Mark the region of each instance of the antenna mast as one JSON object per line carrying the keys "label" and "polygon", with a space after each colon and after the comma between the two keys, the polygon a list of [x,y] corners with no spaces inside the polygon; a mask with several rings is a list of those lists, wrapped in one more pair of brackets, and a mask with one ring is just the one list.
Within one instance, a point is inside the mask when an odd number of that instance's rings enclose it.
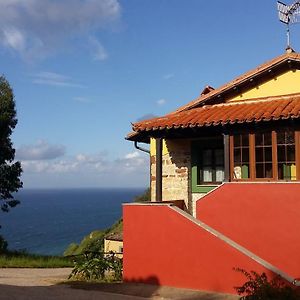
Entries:
{"label": "antenna mast", "polygon": [[299,1],[295,1],[294,4],[290,5],[286,5],[285,3],[278,1],[277,0],[277,5],[279,20],[285,24],[286,24],[287,28],[287,49],[291,49],[290,36],[290,24],[298,23],[300,22],[299,18],[300,14],[300,0]]}

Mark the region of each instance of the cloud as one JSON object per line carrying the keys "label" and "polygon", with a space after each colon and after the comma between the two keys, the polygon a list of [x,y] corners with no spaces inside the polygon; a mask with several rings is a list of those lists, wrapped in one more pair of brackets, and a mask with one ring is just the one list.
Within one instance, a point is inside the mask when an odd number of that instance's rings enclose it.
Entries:
{"label": "cloud", "polygon": [[74,87],[83,88],[86,86],[76,83],[74,83],[72,79],[70,77],[60,74],[52,72],[40,72],[32,76],[33,78],[32,82],[35,84],[47,85],[63,87]]}
{"label": "cloud", "polygon": [[[81,153],[74,156],[61,159],[56,159],[51,161],[47,160],[50,155],[43,154],[46,158],[43,160],[40,159],[41,156],[29,151],[24,156],[26,160],[23,157],[22,165],[25,174],[28,173],[33,173],[48,174],[74,174],[78,173],[85,174],[104,174],[113,176],[146,170],[149,166],[149,159],[147,155],[142,155],[137,151],[127,154],[123,157],[110,161],[105,153],[89,154],[85,154]],[[19,154],[18,159],[22,159]]]}
{"label": "cloud", "polygon": [[[77,39],[83,45],[87,43],[82,41],[92,34],[109,26],[119,19],[121,14],[121,7],[118,0],[35,0],[2,0],[0,3],[0,45],[5,48],[19,55],[26,60],[31,60],[42,59],[63,49],[65,45],[70,44]],[[103,59],[107,54],[99,41],[98,44],[96,42],[97,57]]]}
{"label": "cloud", "polygon": [[90,49],[92,53],[92,56],[94,60],[101,60],[99,61],[106,60],[108,57],[108,55],[105,49],[101,43],[94,37],[90,37],[89,39],[90,47],[91,45]]}
{"label": "cloud", "polygon": [[142,115],[141,117],[137,118],[137,120],[135,121],[139,122],[144,120],[151,119],[157,117],[157,116],[151,113],[147,113],[149,114]]}
{"label": "cloud", "polygon": [[164,98],[157,100],[156,103],[160,106],[164,105],[167,101],[165,100],[167,99],[162,99]]}
{"label": "cloud", "polygon": [[174,77],[175,75],[172,73],[168,73],[170,74],[165,74],[163,77],[164,80],[168,80]]}
{"label": "cloud", "polygon": [[28,160],[50,160],[55,159],[64,155],[65,153],[65,147],[62,145],[51,145],[46,142],[47,141],[41,140],[34,145],[24,145],[17,149],[16,154],[16,159],[25,161]]}

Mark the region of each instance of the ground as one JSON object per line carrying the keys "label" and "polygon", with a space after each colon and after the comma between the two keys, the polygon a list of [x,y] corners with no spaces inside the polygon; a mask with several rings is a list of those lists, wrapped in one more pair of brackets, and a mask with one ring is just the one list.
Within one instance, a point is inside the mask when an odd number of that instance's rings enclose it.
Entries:
{"label": "ground", "polygon": [[208,293],[185,289],[179,289],[132,283],[100,284],[88,284],[65,282],[71,271],[71,268],[43,269],[29,269],[9,268],[7,269],[0,269],[0,300],[14,300],[18,299],[27,300],[38,300],[42,299],[49,300],[69,300],[74,299],[83,300],[87,299],[124,300],[153,299],[157,300],[161,299],[194,300],[236,300],[240,298],[235,296]]}

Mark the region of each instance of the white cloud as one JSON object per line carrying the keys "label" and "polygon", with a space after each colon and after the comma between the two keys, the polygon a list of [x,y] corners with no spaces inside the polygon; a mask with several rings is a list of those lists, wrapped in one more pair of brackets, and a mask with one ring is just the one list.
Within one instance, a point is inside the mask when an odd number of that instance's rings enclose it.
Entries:
{"label": "white cloud", "polygon": [[131,159],[135,158],[140,157],[140,153],[136,151],[135,152],[129,153],[126,155],[125,154],[125,159]]}
{"label": "white cloud", "polygon": [[[91,34],[103,29],[120,18],[121,12],[121,7],[118,0],[45,0],[0,0],[0,45],[19,54],[24,60],[32,60],[41,59],[51,54],[61,51],[64,45],[70,44],[75,38],[80,40],[81,45],[87,44],[82,40]],[[99,41],[97,57],[102,59],[107,55],[103,47],[101,55],[101,44]]]}
{"label": "white cloud", "polygon": [[92,53],[92,56],[94,60],[100,60],[100,61],[104,60],[108,58],[108,55],[105,49],[101,43],[94,37],[90,37],[89,39],[90,47],[91,45],[90,49]]}
{"label": "white cloud", "polygon": [[161,106],[165,104],[166,103],[166,99],[162,98],[158,100],[157,99],[156,103]]}
{"label": "white cloud", "polygon": [[34,145],[24,145],[20,147],[16,150],[16,159],[25,161],[28,160],[48,160],[55,159],[64,155],[65,153],[65,147],[62,145],[51,145],[45,141],[44,140],[40,140]]}
{"label": "white cloud", "polygon": [[164,80],[168,80],[174,77],[175,75],[172,73],[168,73],[170,74],[165,74],[163,77]]}
{"label": "white cloud", "polygon": [[74,174],[78,173],[85,174],[93,174],[98,173],[113,176],[121,174],[125,174],[135,172],[145,172],[149,166],[149,159],[148,155],[140,153],[136,151],[126,154],[124,157],[113,160],[109,160],[105,153],[87,154],[81,153],[71,157],[64,157],[60,158],[64,153],[64,151],[59,152],[60,148],[50,147],[44,146],[45,150],[40,150],[44,147],[37,147],[37,149],[26,149],[22,151],[18,150],[19,154],[17,159],[20,159],[25,173],[39,173],[41,177],[44,173],[51,174]]}
{"label": "white cloud", "polygon": [[74,87],[83,88],[86,86],[73,82],[72,78],[69,77],[64,75],[52,72],[48,72],[44,71],[45,72],[40,72],[36,74],[32,75],[33,79],[32,82],[36,84],[49,85],[63,87]]}

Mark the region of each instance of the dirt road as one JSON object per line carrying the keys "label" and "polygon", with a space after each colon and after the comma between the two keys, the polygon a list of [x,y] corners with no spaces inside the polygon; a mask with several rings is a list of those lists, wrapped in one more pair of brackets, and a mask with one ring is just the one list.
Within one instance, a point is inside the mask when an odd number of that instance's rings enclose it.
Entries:
{"label": "dirt road", "polygon": [[10,269],[0,269],[0,300],[83,300],[105,299],[106,300],[130,300],[153,299],[157,300],[161,299],[188,300],[236,300],[239,298],[235,296],[207,293],[203,293],[198,291],[183,289],[179,289],[131,283],[127,284],[120,283],[112,284],[78,284],[80,283],[68,284],[64,283],[71,271],[71,268],[46,269]]}

